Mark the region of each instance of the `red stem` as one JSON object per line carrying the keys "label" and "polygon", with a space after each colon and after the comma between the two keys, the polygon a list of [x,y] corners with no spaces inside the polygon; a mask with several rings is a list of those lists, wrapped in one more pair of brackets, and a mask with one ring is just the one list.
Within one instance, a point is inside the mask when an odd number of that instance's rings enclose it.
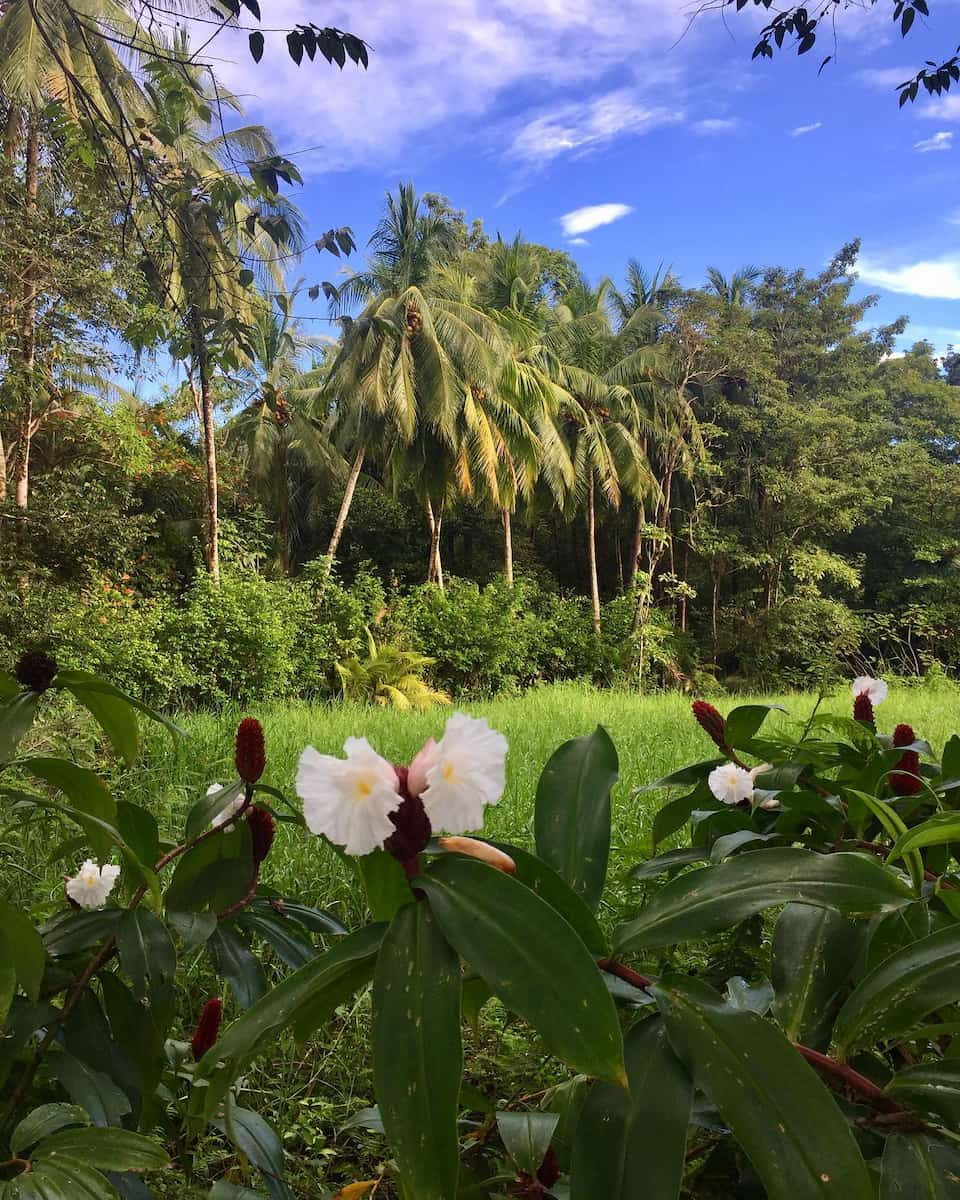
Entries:
{"label": "red stem", "polygon": [[611,958],[600,958],[597,966],[602,970],[615,976],[641,990],[646,990],[652,986],[655,981],[642,975],[621,963]]}

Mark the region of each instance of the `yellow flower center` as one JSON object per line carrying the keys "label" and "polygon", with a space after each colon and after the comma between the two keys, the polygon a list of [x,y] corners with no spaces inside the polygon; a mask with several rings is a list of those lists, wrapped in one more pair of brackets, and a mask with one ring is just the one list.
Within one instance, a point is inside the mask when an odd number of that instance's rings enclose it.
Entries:
{"label": "yellow flower center", "polygon": [[362,776],[356,783],[357,799],[364,799],[370,796],[373,790],[373,783],[370,775]]}
{"label": "yellow flower center", "polygon": [[452,782],[455,774],[455,768],[453,763],[449,762],[444,764],[443,771],[443,778],[448,783]]}

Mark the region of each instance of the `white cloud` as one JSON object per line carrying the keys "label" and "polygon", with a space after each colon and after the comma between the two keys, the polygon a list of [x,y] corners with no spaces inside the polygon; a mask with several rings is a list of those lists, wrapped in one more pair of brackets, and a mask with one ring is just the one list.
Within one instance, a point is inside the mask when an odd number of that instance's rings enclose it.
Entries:
{"label": "white cloud", "polygon": [[741,124],[738,118],[710,118],[696,121],[693,127],[696,132],[702,134],[718,134],[733,131]]}
{"label": "white cloud", "polygon": [[933,260],[924,260],[898,267],[891,267],[871,259],[861,258],[856,267],[860,277],[864,282],[894,292],[935,299],[960,300],[960,255]]}
{"label": "white cloud", "polygon": [[569,239],[569,244],[579,246],[585,246],[590,244],[586,238],[580,237],[574,237]]}
{"label": "white cloud", "polygon": [[895,89],[898,85],[911,79],[916,74],[916,68],[909,66],[894,66],[894,67],[862,69],[856,73],[856,78],[867,85],[881,89]]}
{"label": "white cloud", "polygon": [[929,138],[916,142],[913,148],[918,152],[923,153],[949,151],[953,148],[953,139],[954,135],[952,131],[939,131]]}
{"label": "white cloud", "polygon": [[915,107],[916,115],[921,118],[947,122],[960,122],[960,95],[953,94],[932,99],[924,97],[916,102]]}
{"label": "white cloud", "polygon": [[789,136],[796,138],[813,132],[821,128],[823,123],[819,121],[813,123],[799,126],[792,129]]}
{"label": "white cloud", "polygon": [[573,238],[595,229],[612,223],[630,214],[634,210],[631,206],[620,203],[604,203],[579,208],[560,216],[560,223],[564,233],[569,238]]}
{"label": "white cloud", "polygon": [[683,120],[682,114],[665,108],[646,105],[637,93],[630,89],[620,89],[581,103],[563,105],[524,123],[514,136],[509,149],[509,156],[531,163],[544,163],[566,153],[586,150],[609,142],[619,136],[640,134],[662,125]]}

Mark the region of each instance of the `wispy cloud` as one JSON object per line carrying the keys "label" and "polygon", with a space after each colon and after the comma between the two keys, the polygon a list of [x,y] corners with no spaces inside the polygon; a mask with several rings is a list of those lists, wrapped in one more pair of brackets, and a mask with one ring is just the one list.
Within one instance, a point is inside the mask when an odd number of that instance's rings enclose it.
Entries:
{"label": "wispy cloud", "polygon": [[941,131],[928,138],[919,141],[914,144],[914,150],[921,153],[950,151],[953,147],[953,141],[954,135],[952,131]]}
{"label": "wispy cloud", "polygon": [[569,239],[569,244],[577,246],[585,246],[590,244],[586,238],[580,237],[574,237]]}
{"label": "wispy cloud", "polygon": [[633,207],[622,203],[608,202],[579,208],[562,215],[559,219],[564,235],[570,239],[600,227],[613,223],[633,212]]}
{"label": "wispy cloud", "polygon": [[793,128],[790,132],[790,136],[796,138],[814,132],[822,127],[823,123],[819,121]]}
{"label": "wispy cloud", "polygon": [[923,260],[893,268],[877,260],[865,258],[858,259],[857,270],[863,281],[890,291],[933,299],[960,300],[960,256],[946,257],[934,260]]}
{"label": "wispy cloud", "polygon": [[523,124],[512,139],[509,151],[511,157],[530,163],[543,163],[565,154],[586,150],[607,143],[620,136],[641,134],[659,126],[681,121],[684,114],[666,108],[646,105],[638,94],[630,89],[620,89],[581,103],[564,105],[544,113]]}
{"label": "wispy cloud", "polygon": [[960,225],[960,208],[957,208],[947,215],[945,219],[949,223],[955,225]]}
{"label": "wispy cloud", "polygon": [[709,135],[730,132],[738,128],[740,124],[739,118],[706,118],[694,123],[693,128],[699,134]]}
{"label": "wispy cloud", "polygon": [[856,78],[869,86],[881,89],[893,89],[914,76],[916,68],[908,65],[879,68],[866,68],[856,72]]}
{"label": "wispy cloud", "polygon": [[915,110],[918,117],[943,122],[960,122],[960,95],[954,94],[932,99],[925,98],[917,105]]}

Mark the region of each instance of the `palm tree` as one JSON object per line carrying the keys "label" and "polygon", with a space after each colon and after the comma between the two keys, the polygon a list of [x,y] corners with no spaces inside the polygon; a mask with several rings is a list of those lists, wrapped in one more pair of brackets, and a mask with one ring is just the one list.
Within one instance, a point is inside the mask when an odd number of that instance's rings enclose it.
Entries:
{"label": "palm tree", "polygon": [[750,264],[737,270],[728,278],[716,267],[707,267],[708,289],[716,293],[730,309],[742,307],[746,304],[752,286],[763,272]]}
{"label": "palm tree", "polygon": [[283,574],[289,574],[295,537],[295,525],[290,514],[298,499],[297,475],[309,485],[339,472],[340,460],[325,434],[326,413],[308,398],[305,403],[300,362],[305,352],[319,350],[325,339],[304,334],[290,312],[297,289],[291,295],[281,294],[257,307],[255,324],[252,329],[252,362],[246,374],[252,377],[254,386],[248,402],[226,426],[228,444],[241,449],[253,490],[276,515],[278,561]]}

